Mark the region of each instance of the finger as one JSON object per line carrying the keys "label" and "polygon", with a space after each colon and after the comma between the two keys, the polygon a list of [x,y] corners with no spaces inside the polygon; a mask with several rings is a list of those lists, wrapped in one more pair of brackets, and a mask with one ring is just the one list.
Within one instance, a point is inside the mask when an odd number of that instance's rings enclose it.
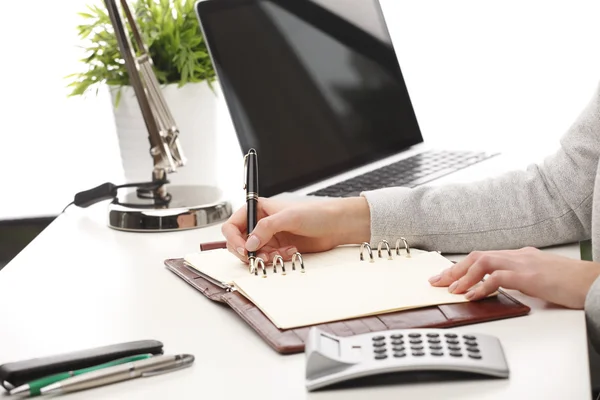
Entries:
{"label": "finger", "polygon": [[262,251],[257,254],[257,258],[258,258],[262,259],[265,264],[269,262],[269,254],[267,252],[263,251]]}
{"label": "finger", "polygon": [[458,262],[451,267],[446,269],[439,274],[430,278],[429,281],[433,286],[447,286],[454,282],[465,274],[469,267],[479,259],[484,252],[474,251],[469,254],[462,260]]}
{"label": "finger", "polygon": [[519,250],[502,250],[500,251],[473,251],[466,257],[449,268],[443,271],[438,275],[431,277],[428,281],[434,286],[448,286],[464,276],[472,265],[483,256],[492,255],[499,255],[518,254]]}
{"label": "finger", "polygon": [[236,249],[232,247],[232,245],[228,242],[226,245],[227,250],[234,255],[243,262],[246,263],[247,263],[247,257],[244,256],[240,254],[239,253]]}
{"label": "finger", "polygon": [[226,239],[228,248],[231,248],[232,252],[236,253],[238,256],[245,257],[247,256],[245,249],[245,244],[246,242],[239,228],[234,224],[227,221],[222,227],[221,231],[225,238]]}
{"label": "finger", "polygon": [[497,290],[501,287],[508,289],[513,289],[520,290],[526,285],[524,277],[520,274],[518,272],[505,270],[498,270],[493,272],[492,272],[488,278],[469,291],[465,295],[465,299],[472,301],[478,300],[486,297]]}
{"label": "finger", "polygon": [[259,249],[270,241],[276,233],[284,231],[292,231],[296,229],[298,222],[291,212],[285,210],[264,218],[260,220],[246,242],[245,248],[249,251],[255,251]]}
{"label": "finger", "polygon": [[515,257],[504,253],[487,253],[479,257],[470,267],[464,275],[449,286],[448,290],[452,293],[464,293],[483,279],[485,275],[498,271],[506,270],[513,271],[515,270]]}
{"label": "finger", "polygon": [[[236,249],[228,242],[226,246],[229,252],[233,254],[244,263],[248,264],[249,261],[247,253],[242,254]],[[261,249],[261,252],[257,254],[257,257],[262,259],[264,263],[270,262],[268,261],[273,259],[269,255],[269,251],[272,251],[272,248],[264,248],[266,249]]]}
{"label": "finger", "polygon": [[236,226],[241,230],[245,228],[247,224],[247,212],[246,205],[244,205],[241,207],[230,216],[226,223],[228,224],[232,224]]}
{"label": "finger", "polygon": [[298,252],[297,248],[294,246],[285,246],[287,247],[282,247],[277,249],[273,251],[269,254],[270,259],[273,260],[276,255],[280,255],[283,259],[285,261],[289,261],[296,252]]}

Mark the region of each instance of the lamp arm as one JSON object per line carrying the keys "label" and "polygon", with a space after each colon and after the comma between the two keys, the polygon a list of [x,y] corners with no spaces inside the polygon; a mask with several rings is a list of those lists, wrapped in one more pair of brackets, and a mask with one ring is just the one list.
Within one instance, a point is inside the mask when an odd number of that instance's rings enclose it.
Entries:
{"label": "lamp arm", "polygon": [[140,56],[135,56],[135,51],[123,24],[116,0],[105,0],[108,13],[115,32],[120,51],[124,59],[129,78],[142,113],[143,118],[149,134],[150,154],[153,159],[154,170],[152,174],[153,180],[166,180],[166,174],[176,171],[178,167],[185,165],[185,160],[178,138],[179,132],[174,120],[162,95],[159,83],[154,73],[152,60],[138,30],[137,25],[127,4],[126,0],[120,0],[121,4],[133,33]]}

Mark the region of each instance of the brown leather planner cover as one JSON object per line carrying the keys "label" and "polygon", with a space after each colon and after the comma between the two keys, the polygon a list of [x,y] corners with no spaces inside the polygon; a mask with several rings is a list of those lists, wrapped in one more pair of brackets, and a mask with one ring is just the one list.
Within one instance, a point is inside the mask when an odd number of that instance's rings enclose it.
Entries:
{"label": "brown leather planner cover", "polygon": [[[358,334],[391,329],[424,328],[442,328],[451,327],[526,315],[531,311],[529,307],[521,303],[504,292],[500,292],[497,296],[474,302],[461,303],[428,307],[383,314],[376,316],[353,319],[318,325],[322,329],[330,333],[340,336],[350,336]],[[253,304],[238,292],[229,292],[213,284],[199,275],[195,270],[186,266],[181,258],[164,260],[167,268],[211,300],[227,304],[267,342],[273,349],[282,354],[290,354],[303,352],[309,327],[284,330],[279,329]],[[202,250],[208,250],[212,247],[202,247]]]}

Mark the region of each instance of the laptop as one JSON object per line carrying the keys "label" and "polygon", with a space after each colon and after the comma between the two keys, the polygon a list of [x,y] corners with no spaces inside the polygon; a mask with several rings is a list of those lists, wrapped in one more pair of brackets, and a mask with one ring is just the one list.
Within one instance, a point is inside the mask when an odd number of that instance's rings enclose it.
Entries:
{"label": "laptop", "polygon": [[382,11],[379,0],[206,0],[196,2],[197,17],[243,153],[254,147],[259,155],[261,196],[272,197],[290,193],[310,197],[341,197],[356,196],[362,191],[394,186],[417,187],[496,156],[488,152],[436,150],[424,141]]}

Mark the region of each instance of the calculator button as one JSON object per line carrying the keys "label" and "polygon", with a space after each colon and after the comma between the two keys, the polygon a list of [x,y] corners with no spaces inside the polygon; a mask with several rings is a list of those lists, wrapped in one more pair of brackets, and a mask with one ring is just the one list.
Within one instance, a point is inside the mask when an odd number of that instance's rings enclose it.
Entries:
{"label": "calculator button", "polygon": [[442,346],[438,345],[430,345],[430,349],[433,350],[441,350],[442,348]]}
{"label": "calculator button", "polygon": [[422,342],[422,340],[420,339],[411,339],[410,342],[412,344],[421,344]]}
{"label": "calculator button", "polygon": [[414,345],[410,347],[412,348],[410,349],[415,350],[423,350],[423,346],[421,345]]}
{"label": "calculator button", "polygon": [[446,333],[444,336],[447,338],[453,339],[457,338],[457,335],[455,334],[450,333]]}
{"label": "calculator button", "polygon": [[440,339],[429,339],[428,342],[432,344],[439,344],[441,342]]}
{"label": "calculator button", "polygon": [[383,336],[376,336],[371,339],[374,341],[380,341],[385,339],[385,337]]}
{"label": "calculator button", "polygon": [[405,347],[403,346],[396,346],[391,349],[396,352],[404,351],[405,349]]}
{"label": "calculator button", "polygon": [[466,340],[474,340],[476,339],[475,336],[469,335],[463,335],[463,338]]}
{"label": "calculator button", "polygon": [[406,355],[406,353],[404,352],[396,352],[395,354],[394,352],[394,357],[397,358],[405,357]]}
{"label": "calculator button", "polygon": [[468,347],[467,350],[468,352],[473,353],[478,353],[481,351],[477,348],[473,347]]}
{"label": "calculator button", "polygon": [[403,335],[401,334],[392,334],[391,337],[393,339],[402,339],[403,337]]}
{"label": "calculator button", "polygon": [[458,346],[448,346],[448,349],[452,351],[460,351],[461,348]]}
{"label": "calculator button", "polygon": [[377,342],[373,343],[373,346],[376,347],[382,347],[386,345],[386,343],[384,342]]}
{"label": "calculator button", "polygon": [[375,359],[378,360],[382,360],[387,358],[387,354],[379,354],[375,356]]}
{"label": "calculator button", "polygon": [[451,351],[449,354],[454,357],[462,357],[462,353],[457,351]]}
{"label": "calculator button", "polygon": [[391,341],[392,345],[403,345],[405,341],[398,339]]}
{"label": "calculator button", "polygon": [[424,356],[425,354],[424,352],[420,351],[416,351],[411,354],[414,356]]}
{"label": "calculator button", "polygon": [[469,357],[473,359],[480,359],[483,357],[479,354],[469,354]]}
{"label": "calculator button", "polygon": [[385,348],[378,348],[374,350],[374,353],[379,354],[386,353],[387,349]]}
{"label": "calculator button", "polygon": [[411,338],[420,338],[421,336],[421,334],[419,333],[410,333],[408,336]]}
{"label": "calculator button", "polygon": [[436,356],[443,356],[443,352],[439,351],[433,351],[432,350],[431,355]]}
{"label": "calculator button", "polygon": [[435,333],[428,333],[426,336],[429,338],[438,338],[439,336],[439,334]]}
{"label": "calculator button", "polygon": [[475,341],[468,340],[464,342],[466,343],[465,344],[468,346],[477,346],[477,342]]}
{"label": "calculator button", "polygon": [[445,342],[447,342],[447,344],[452,345],[458,345],[459,343],[459,341],[454,339],[449,339]]}

